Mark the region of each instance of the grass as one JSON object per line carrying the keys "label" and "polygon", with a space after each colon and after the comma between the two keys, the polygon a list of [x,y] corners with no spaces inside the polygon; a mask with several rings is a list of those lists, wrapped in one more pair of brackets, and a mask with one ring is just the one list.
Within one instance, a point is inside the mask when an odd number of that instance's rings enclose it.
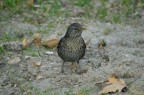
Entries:
{"label": "grass", "polygon": [[[12,12],[13,10],[13,14],[21,14],[25,11],[38,11],[39,9],[39,16],[45,15],[44,18],[57,17],[69,17],[73,16],[72,9],[68,7],[65,7],[70,5],[72,6],[77,6],[83,9],[84,11],[84,13],[80,15],[77,15],[77,17],[84,17],[90,19],[95,19],[108,22],[117,23],[127,23],[127,22],[135,19],[139,19],[139,18],[141,15],[141,13],[144,8],[144,1],[142,0],[122,0],[109,2],[108,0],[100,0],[96,1],[92,0],[84,0],[66,1],[69,2],[65,4],[66,6],[60,1],[59,0],[47,1],[38,0],[38,4],[41,5],[38,9],[33,7],[29,8],[26,1],[18,0],[5,0],[1,1],[1,10],[6,9]],[[97,7],[96,3],[100,4]],[[69,5],[67,5],[68,3]],[[35,19],[35,16],[34,17]]]}
{"label": "grass", "polygon": [[6,34],[5,32],[1,38],[0,36],[0,40],[4,41],[5,42],[11,41],[15,41],[19,39],[15,37],[14,34],[6,32]]}
{"label": "grass", "polygon": [[[38,4],[42,5],[38,8],[32,7],[27,7],[26,2],[26,0],[25,1],[21,0],[3,0],[1,1],[0,2],[0,11],[4,11],[4,13],[8,13],[9,14],[5,16],[1,16],[0,20],[5,21],[5,23],[8,18],[11,22],[18,14],[21,18],[25,19],[21,22],[24,23],[30,23],[33,25],[41,26],[39,25],[44,23],[43,22],[35,24],[39,19],[45,19],[43,20],[47,22],[48,31],[47,29],[38,31],[42,34],[47,34],[47,32],[51,30],[52,31],[55,26],[57,22],[57,18],[61,17],[65,19],[68,19],[69,17],[73,17],[72,9],[68,7],[70,5],[73,6],[72,8],[76,6],[79,7],[84,10],[84,14],[75,16],[80,18],[84,17],[86,21],[86,19],[97,20],[114,23],[126,23],[132,20],[134,20],[138,21],[142,11],[144,8],[144,0],[116,0],[113,2],[109,3],[109,0],[96,0],[98,2],[95,3],[100,3],[98,7],[94,2],[95,0],[78,0],[73,1],[67,0],[69,5],[68,6],[64,6],[60,0],[39,0]],[[52,89],[49,89],[45,91],[41,91],[40,89],[36,88],[33,87],[30,83],[26,84],[24,79],[24,83],[19,83],[23,95],[23,92],[26,92],[27,95],[32,95],[36,93],[38,94],[36,95],[58,95],[59,93]],[[11,33],[5,32],[5,33],[0,39],[2,41],[10,41],[19,40]],[[82,88],[75,94],[78,95],[89,95],[89,93],[93,92],[95,88],[89,87],[84,87],[86,88]],[[39,56],[38,51],[30,47],[25,50],[22,51],[27,55],[32,56]],[[108,35],[114,31],[110,28],[106,28],[104,32],[103,30],[104,35]],[[137,51],[133,54],[140,57],[144,57],[144,54],[138,51]],[[69,88],[69,90],[65,92],[65,95],[69,95],[75,91],[71,88]],[[0,55],[4,54],[4,49],[0,45]],[[33,35],[33,31],[28,31],[28,35]],[[31,15],[31,17],[28,16]],[[61,20],[64,21],[66,20]]]}
{"label": "grass", "polygon": [[61,7],[62,9],[62,6],[59,0],[53,0],[53,2],[49,2],[50,4],[50,8],[49,13],[48,11],[49,16],[58,16],[62,14]]}
{"label": "grass", "polygon": [[107,27],[103,32],[104,35],[108,35],[112,33],[110,32],[114,32],[113,31],[111,28]]}
{"label": "grass", "polygon": [[32,57],[36,56],[39,56],[38,50],[34,50],[33,48],[29,47],[24,50],[22,51],[25,53],[30,56],[34,56]]}
{"label": "grass", "polygon": [[0,55],[4,53],[4,49],[1,45],[0,48]]}
{"label": "grass", "polygon": [[83,7],[90,6],[91,5],[91,1],[93,0],[75,0],[75,5],[80,6],[78,7]]}
{"label": "grass", "polygon": [[76,95],[89,95],[89,89],[87,88],[83,88],[80,90],[79,91]]}
{"label": "grass", "polygon": [[22,0],[3,0],[3,5],[4,9],[5,7],[16,8],[17,4]]}
{"label": "grass", "polygon": [[[139,17],[135,15],[132,15],[136,13],[134,12],[138,12],[142,10],[143,8],[144,7],[140,6],[142,7],[138,6],[138,3],[142,3],[142,0],[140,0],[136,2],[136,0],[124,0],[116,1],[112,2],[109,6],[110,7],[106,6],[110,3],[107,2],[107,0],[101,0],[101,6],[98,7],[98,10],[96,14],[97,16],[97,18],[107,21],[109,21],[113,23],[117,23],[126,22],[130,19],[128,18],[131,18],[131,20],[135,18],[135,19]],[[141,9],[141,10],[137,10],[140,9]]]}

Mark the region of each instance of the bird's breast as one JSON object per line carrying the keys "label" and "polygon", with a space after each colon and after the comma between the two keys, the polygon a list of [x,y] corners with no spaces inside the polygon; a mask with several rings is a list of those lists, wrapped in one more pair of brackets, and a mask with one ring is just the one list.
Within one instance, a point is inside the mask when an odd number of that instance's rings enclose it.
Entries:
{"label": "bird's breast", "polygon": [[66,40],[65,48],[69,50],[75,52],[73,51],[77,51],[81,49],[82,47],[83,42],[82,41],[80,38],[70,38]]}
{"label": "bird's breast", "polygon": [[83,37],[78,37],[76,38],[63,38],[60,42],[58,48],[58,53],[61,58],[65,61],[72,62],[79,60],[84,56],[85,52],[85,44],[83,39],[81,38]]}

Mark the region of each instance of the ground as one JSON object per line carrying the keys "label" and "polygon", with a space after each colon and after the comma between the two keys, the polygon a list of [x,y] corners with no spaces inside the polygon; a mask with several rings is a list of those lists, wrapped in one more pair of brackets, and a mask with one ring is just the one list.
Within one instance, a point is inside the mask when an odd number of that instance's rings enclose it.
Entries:
{"label": "ground", "polygon": [[[50,19],[38,18],[32,18],[35,14],[31,14],[23,13],[23,15],[16,15],[10,19],[1,21],[0,24],[0,45],[3,46],[3,44],[9,43],[18,43],[18,46],[15,44],[12,46],[4,46],[4,53],[1,47],[0,66],[0,91],[1,95],[97,95],[101,91],[104,86],[103,81],[107,80],[108,77],[114,74],[125,81],[127,85],[126,91],[107,94],[105,95],[144,95],[144,32],[144,28],[143,21],[132,24],[119,24],[115,23],[103,22],[98,20],[73,17],[63,18],[64,17],[59,17],[55,19]],[[82,36],[87,44],[86,54],[80,61],[81,72],[77,74],[71,71],[70,68],[71,63],[66,63],[64,69],[65,73],[61,73],[62,59],[58,56],[56,48],[49,49],[42,46],[39,48],[33,45],[23,50],[19,44],[22,42],[21,36],[25,36],[30,39],[34,33],[39,32],[41,36],[47,38],[55,33],[60,38],[64,35],[66,31],[68,26],[73,22],[77,22],[82,24],[86,29],[83,33]],[[100,48],[99,44],[103,39],[106,43],[106,46]],[[24,21],[28,18],[31,18],[32,22]],[[6,13],[1,12],[3,16],[7,14]],[[53,22],[50,20],[56,20]],[[38,25],[39,19],[40,21]],[[13,41],[13,37],[15,38]]]}
{"label": "ground", "polygon": [[[43,56],[30,56],[28,51],[22,51],[24,52],[19,51],[15,52],[10,51],[2,56],[6,59],[2,59],[1,64],[1,68],[0,70],[1,74],[0,81],[1,87],[0,89],[1,95],[17,95],[21,94],[26,95],[45,95],[43,94],[52,95],[97,95],[102,88],[98,85],[94,85],[100,81],[105,81],[110,75],[114,74],[121,78],[125,80],[128,85],[128,91],[119,93],[118,95],[143,95],[144,87],[144,77],[143,73],[144,67],[144,41],[143,39],[144,35],[143,30],[143,26],[135,26],[115,24],[105,23],[100,22],[96,21],[91,21],[83,23],[87,30],[83,32],[83,37],[86,43],[88,42],[86,53],[83,59],[80,60],[80,64],[81,68],[84,72],[80,74],[74,74],[76,73],[67,72],[70,70],[65,69],[65,74],[60,73],[62,61],[57,54],[56,49],[52,49],[40,48],[41,54]],[[60,34],[59,38],[65,33],[66,29],[65,25],[58,24],[55,28],[55,32],[52,31],[48,34],[51,35],[55,33]],[[8,27],[15,26],[22,26],[18,28],[28,27],[30,28],[26,28],[35,31],[37,27],[24,24],[18,25],[18,22],[12,22],[15,24],[9,24],[8,26],[4,27],[10,31],[13,31]],[[19,57],[21,61],[16,64],[8,64],[3,62],[16,57]],[[102,49],[98,49],[98,44],[103,38],[107,45]],[[41,61],[42,65],[39,67],[32,66],[34,62],[38,62]],[[45,54],[50,51],[54,53],[51,54]],[[38,48],[32,51],[37,53]],[[26,56],[29,56],[27,59]]]}

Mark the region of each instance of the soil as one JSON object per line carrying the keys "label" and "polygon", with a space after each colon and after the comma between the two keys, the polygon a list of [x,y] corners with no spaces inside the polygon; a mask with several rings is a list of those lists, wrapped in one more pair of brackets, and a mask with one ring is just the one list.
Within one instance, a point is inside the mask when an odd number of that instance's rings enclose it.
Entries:
{"label": "soil", "polygon": [[[0,62],[0,95],[97,95],[102,89],[104,87],[102,83],[100,84],[95,84],[105,80],[113,74],[117,75],[120,78],[124,79],[127,85],[127,91],[123,92],[112,93],[112,95],[144,95],[144,25],[130,25],[114,24],[96,21],[81,21],[79,17],[77,20],[73,19],[64,20],[57,23],[57,21],[55,25],[52,29],[48,30],[49,26],[48,28],[47,22],[39,25],[35,25],[30,23],[23,22],[19,19],[15,19],[8,22],[1,22],[2,27],[1,28],[1,38],[4,32],[6,31],[10,33],[15,36],[17,35],[17,31],[20,30],[26,36],[30,37],[27,32],[30,31],[33,33],[38,32],[39,30],[43,31],[47,31],[46,35],[41,33],[42,36],[47,37],[53,34],[57,34],[60,39],[65,33],[68,25],[76,21],[84,25],[88,29],[84,31],[82,36],[87,44],[87,49],[84,58],[80,60],[80,64],[81,70],[78,74],[75,73],[70,69],[71,63],[66,63],[64,68],[65,74],[60,73],[61,69],[62,62],[63,62],[57,54],[57,49],[50,49],[42,47],[39,50],[37,47],[31,46],[32,52],[25,50],[9,50],[4,53],[1,57]],[[99,48],[99,43],[103,39],[106,43],[106,47]],[[20,58],[20,60],[11,64],[8,61],[15,58]],[[35,53],[34,57],[31,53]],[[20,39],[16,41],[21,42]],[[1,43],[5,43],[2,40]],[[40,51],[40,57],[38,51]],[[45,53],[49,51],[51,53]]]}

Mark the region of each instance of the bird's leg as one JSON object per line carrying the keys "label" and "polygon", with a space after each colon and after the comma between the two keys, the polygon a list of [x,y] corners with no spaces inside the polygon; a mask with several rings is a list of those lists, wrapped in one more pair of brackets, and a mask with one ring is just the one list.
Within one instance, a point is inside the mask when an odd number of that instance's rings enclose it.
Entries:
{"label": "bird's leg", "polygon": [[76,62],[77,66],[76,69],[76,73],[79,73],[81,71],[81,67],[80,66],[79,61]]}
{"label": "bird's leg", "polygon": [[77,63],[76,65],[75,62],[71,62],[70,69],[73,71],[71,72],[75,72],[77,67]]}
{"label": "bird's leg", "polygon": [[64,63],[66,62],[63,62],[61,69],[61,73],[64,73]]}

